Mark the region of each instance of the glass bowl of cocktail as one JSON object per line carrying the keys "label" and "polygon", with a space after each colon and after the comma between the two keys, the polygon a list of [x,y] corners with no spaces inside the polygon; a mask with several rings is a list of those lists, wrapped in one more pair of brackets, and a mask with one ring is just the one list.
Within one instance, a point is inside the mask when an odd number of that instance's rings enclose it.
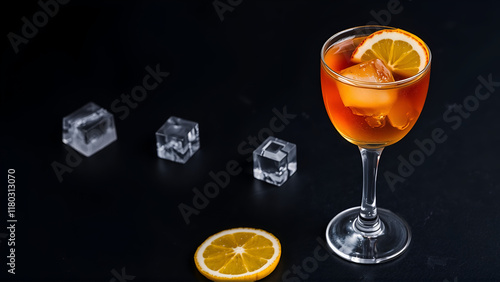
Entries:
{"label": "glass bowl of cocktail", "polygon": [[389,210],[377,208],[376,201],[376,181],[379,158],[384,148],[401,140],[415,124],[422,110],[427,94],[430,75],[431,53],[425,42],[413,34],[400,29],[382,26],[361,26],[342,31],[329,38],[321,49],[321,84],[325,107],[332,123],[339,133],[349,142],[358,146],[362,157],[363,177],[363,184],[361,206],[345,210],[334,217],[328,225],[326,235],[328,244],[340,257],[353,262],[365,264],[374,264],[390,260],[402,254],[408,247],[411,240],[410,228],[404,220]]}

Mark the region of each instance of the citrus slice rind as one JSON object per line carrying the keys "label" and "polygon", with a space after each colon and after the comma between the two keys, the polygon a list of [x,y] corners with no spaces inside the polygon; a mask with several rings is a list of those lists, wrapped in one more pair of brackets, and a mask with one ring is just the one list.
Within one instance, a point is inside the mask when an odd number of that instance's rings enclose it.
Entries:
{"label": "citrus slice rind", "polygon": [[197,269],[207,278],[214,281],[227,281],[231,280],[246,281],[253,281],[261,279],[270,274],[276,267],[279,261],[281,254],[281,246],[279,241],[275,236],[268,232],[263,230],[251,228],[233,228],[216,233],[205,240],[196,250],[194,258]]}
{"label": "citrus slice rind", "polygon": [[358,63],[368,61],[377,58],[382,60],[392,72],[404,77],[410,77],[417,74],[425,68],[429,61],[430,55],[425,43],[418,37],[406,31],[399,29],[385,29],[373,33],[364,39],[357,47],[351,55],[351,62]]}

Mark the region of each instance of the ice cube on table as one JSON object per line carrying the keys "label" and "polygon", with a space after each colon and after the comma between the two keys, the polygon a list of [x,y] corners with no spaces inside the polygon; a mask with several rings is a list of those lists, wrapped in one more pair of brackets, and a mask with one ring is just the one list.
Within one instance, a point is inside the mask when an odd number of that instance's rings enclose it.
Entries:
{"label": "ice cube on table", "polygon": [[[350,108],[354,114],[362,116],[374,116],[379,117],[387,115],[397,98],[397,89],[384,89],[364,88],[346,84],[338,80],[337,84],[340,96],[345,106]],[[358,64],[345,69],[339,73],[343,76],[352,79],[365,82],[383,83],[388,82],[393,82],[394,80],[392,73],[380,59],[374,59],[369,61]]]}
{"label": "ice cube on table", "polygon": [[183,164],[187,162],[194,153],[198,151],[200,147],[199,128],[198,123],[180,118],[176,117],[170,117],[156,133],[157,154],[159,158],[165,159]]}
{"label": "ice cube on table", "polygon": [[62,141],[82,154],[88,157],[102,149],[117,139],[117,138],[113,115],[108,112],[104,109],[92,102],[89,102],[78,110],[63,118],[63,136]]}
{"label": "ice cube on table", "polygon": [[268,137],[253,153],[253,174],[255,178],[277,186],[280,186],[286,182],[297,170],[297,156],[296,145],[292,143],[273,137]]}

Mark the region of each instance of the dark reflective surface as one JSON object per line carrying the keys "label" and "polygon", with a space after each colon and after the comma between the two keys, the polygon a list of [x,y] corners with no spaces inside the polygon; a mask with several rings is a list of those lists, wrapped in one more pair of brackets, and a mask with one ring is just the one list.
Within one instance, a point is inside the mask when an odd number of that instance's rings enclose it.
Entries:
{"label": "dark reflective surface", "polygon": [[[196,248],[210,235],[230,227],[253,227],[268,230],[280,239],[283,249],[281,262],[266,281],[331,281],[335,280],[396,281],[499,281],[498,203],[500,199],[499,166],[495,147],[500,141],[498,117],[500,78],[498,49],[500,45],[498,3],[489,0],[466,4],[450,1],[435,3],[416,1],[367,1],[353,4],[332,2],[280,1],[274,2],[236,1],[220,18],[214,5],[228,1],[203,2],[181,1],[123,3],[73,0],[60,5],[56,15],[38,19],[37,32],[25,27],[28,38],[22,35],[25,16],[31,22],[35,13],[43,10],[36,1],[17,6],[6,2],[0,12],[2,35],[0,69],[1,171],[6,178],[8,168],[16,169],[16,276],[7,273],[8,230],[0,230],[1,281],[108,281],[120,278],[136,281],[203,281],[192,260]],[[413,231],[409,250],[396,260],[376,266],[355,265],[327,252],[324,234],[328,223],[338,212],[360,204],[361,166],[356,147],[344,140],[331,125],[323,105],[319,77],[321,45],[336,31],[371,22],[400,27],[418,35],[429,45],[433,53],[431,81],[425,107],[416,125],[404,139],[386,149],[379,165],[378,206],[392,210],[405,219]],[[61,140],[62,118],[91,100],[114,114],[118,140],[89,159],[68,150]],[[280,188],[252,179],[251,151],[270,134],[297,145],[298,171]],[[201,149],[184,165],[157,159],[154,132],[172,115],[200,123]],[[2,225],[7,225],[7,182],[2,191]],[[16,53],[9,39],[10,31],[24,38]],[[150,90],[139,92],[146,78]]]}

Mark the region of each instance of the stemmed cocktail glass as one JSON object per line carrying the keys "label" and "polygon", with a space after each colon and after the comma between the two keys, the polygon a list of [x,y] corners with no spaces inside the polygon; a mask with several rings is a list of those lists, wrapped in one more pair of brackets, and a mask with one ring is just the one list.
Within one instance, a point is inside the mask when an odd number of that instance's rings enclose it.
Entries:
{"label": "stemmed cocktail glass", "polygon": [[[387,146],[395,143],[404,137],[414,125],[423,108],[429,83],[431,54],[426,44],[419,39],[414,41],[421,45],[427,56],[418,73],[405,77],[403,72],[393,74],[395,80],[387,81],[383,77],[374,81],[359,80],[348,75],[349,71],[344,70],[356,64],[351,61],[352,53],[363,40],[375,32],[382,30],[398,30],[390,27],[378,26],[363,26],[344,30],[334,35],[326,41],[321,50],[321,83],[325,107],[334,126],[345,139],[358,146],[362,157],[363,175],[363,185],[361,206],[348,209],[335,216],[328,225],[326,235],[329,246],[341,257],[356,263],[371,264],[383,262],[397,257],[407,249],[411,240],[410,230],[406,222],[389,210],[377,208],[376,201],[376,180],[379,159],[383,149]],[[373,60],[368,67],[374,68],[379,75],[385,71],[378,68],[379,61]],[[394,40],[400,38],[394,35]]]}

